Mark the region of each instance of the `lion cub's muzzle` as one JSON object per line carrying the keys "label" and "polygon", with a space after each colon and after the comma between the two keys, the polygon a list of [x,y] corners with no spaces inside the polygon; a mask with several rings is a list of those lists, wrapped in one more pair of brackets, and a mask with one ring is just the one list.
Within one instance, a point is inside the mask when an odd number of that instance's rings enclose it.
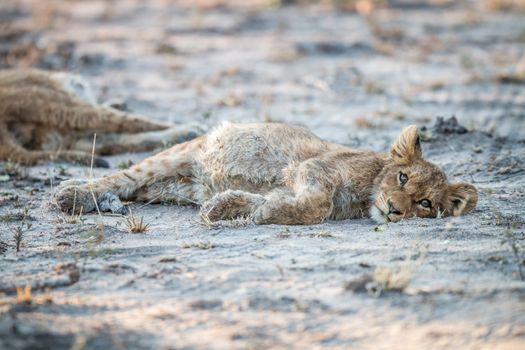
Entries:
{"label": "lion cub's muzzle", "polygon": [[386,220],[388,222],[396,222],[401,220],[406,217],[409,212],[411,208],[411,201],[410,197],[402,193],[394,193],[389,195],[381,194],[376,201],[375,206],[379,210]]}

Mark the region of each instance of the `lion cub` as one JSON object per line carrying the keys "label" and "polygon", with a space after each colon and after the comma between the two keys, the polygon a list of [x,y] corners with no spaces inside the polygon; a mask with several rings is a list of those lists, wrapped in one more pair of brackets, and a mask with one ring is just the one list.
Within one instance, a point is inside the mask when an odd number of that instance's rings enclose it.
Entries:
{"label": "lion cub", "polygon": [[[0,161],[9,160],[26,165],[32,165],[41,160],[71,161],[89,165],[91,160],[93,133],[99,134],[96,144],[95,154],[110,154],[150,150],[168,143],[174,144],[189,140],[202,133],[199,127],[176,126],[147,120],[141,117],[127,114],[112,108],[107,108],[95,105],[95,100],[88,85],[77,76],[65,73],[55,73],[39,70],[15,70],[0,70]],[[97,157],[94,166],[109,166],[105,160]]]}
{"label": "lion cub", "polygon": [[314,224],[329,219],[337,220],[366,217],[370,216],[380,222],[396,221],[412,217],[436,217],[440,215],[461,215],[475,208],[478,198],[476,187],[467,183],[450,184],[442,170],[435,165],[423,159],[416,126],[412,125],[404,129],[388,154],[352,149],[322,140],[303,127],[283,124],[231,124],[227,123],[207,134],[185,143],[177,145],[128,169],[86,184],[66,182],[56,194],[56,202],[63,211],[93,211],[102,197],[112,193],[121,199],[152,202],[175,202],[181,204],[193,204],[201,206],[201,214],[214,221],[248,217],[258,224]]}

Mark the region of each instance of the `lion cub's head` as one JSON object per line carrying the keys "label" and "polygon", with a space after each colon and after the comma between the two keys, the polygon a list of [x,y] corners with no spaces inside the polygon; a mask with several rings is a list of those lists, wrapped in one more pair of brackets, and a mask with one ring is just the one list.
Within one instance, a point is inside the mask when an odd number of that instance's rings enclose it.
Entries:
{"label": "lion cub's head", "polygon": [[473,185],[466,183],[450,184],[442,170],[435,165],[423,159],[417,129],[414,124],[404,129],[392,147],[390,160],[376,179],[374,185],[375,192],[372,198],[373,205],[370,210],[371,217],[380,222],[395,222],[405,218],[416,217],[432,217],[452,215],[457,216],[467,213],[474,209],[478,200],[477,190]]}

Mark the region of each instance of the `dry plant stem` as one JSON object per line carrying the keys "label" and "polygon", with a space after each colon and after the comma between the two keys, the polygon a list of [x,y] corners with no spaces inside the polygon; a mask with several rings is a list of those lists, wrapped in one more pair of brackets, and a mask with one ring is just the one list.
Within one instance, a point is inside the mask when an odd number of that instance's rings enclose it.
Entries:
{"label": "dry plant stem", "polygon": [[102,218],[102,215],[97,202],[97,199],[93,190],[93,172],[94,156],[95,150],[97,133],[94,133],[93,143],[92,147],[91,158],[90,170],[89,175],[89,188],[99,217]]}
{"label": "dry plant stem", "polygon": [[72,216],[75,215],[76,204],[77,190],[75,187],[74,196],[74,201],[73,205]]}

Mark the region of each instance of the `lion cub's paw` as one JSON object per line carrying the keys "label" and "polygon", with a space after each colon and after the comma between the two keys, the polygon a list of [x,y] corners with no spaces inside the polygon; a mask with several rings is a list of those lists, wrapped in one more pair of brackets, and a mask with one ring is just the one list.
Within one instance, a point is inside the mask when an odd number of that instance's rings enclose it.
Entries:
{"label": "lion cub's paw", "polygon": [[270,208],[267,206],[261,206],[254,212],[253,217],[253,222],[258,225],[262,225],[271,223],[272,216],[272,212]]}
{"label": "lion cub's paw", "polygon": [[193,139],[204,134],[205,134],[206,130],[202,126],[195,124],[191,124],[187,125],[179,126],[174,127],[169,130],[170,134],[171,141],[175,144],[182,143]]}
{"label": "lion cub's paw", "polygon": [[213,222],[219,221],[224,219],[224,211],[220,202],[216,200],[215,201],[215,197],[203,203],[200,209],[200,216],[205,220]]}
{"label": "lion cub's paw", "polygon": [[64,212],[74,214],[90,212],[96,209],[96,205],[92,194],[87,188],[79,186],[72,185],[60,188],[53,198],[58,207]]}
{"label": "lion cub's paw", "polygon": [[98,199],[99,207],[100,211],[105,212],[111,212],[114,214],[118,214],[125,215],[129,213],[128,208],[123,204],[118,196],[109,192],[102,194]]}
{"label": "lion cub's paw", "polygon": [[258,195],[236,190],[229,190],[217,194],[201,206],[201,216],[213,222],[221,220],[230,220],[238,218],[251,216],[256,207],[265,202],[264,197]]}

